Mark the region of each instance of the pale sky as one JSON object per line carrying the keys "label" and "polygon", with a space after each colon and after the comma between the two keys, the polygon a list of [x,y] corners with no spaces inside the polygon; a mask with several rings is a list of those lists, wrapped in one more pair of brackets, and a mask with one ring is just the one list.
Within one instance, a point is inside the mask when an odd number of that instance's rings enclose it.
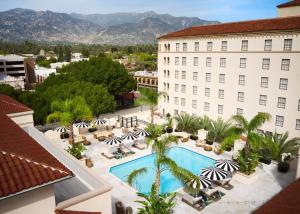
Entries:
{"label": "pale sky", "polygon": [[69,13],[74,12],[87,14],[96,13],[132,12],[137,12],[154,11],[158,13],[167,13],[176,16],[195,16],[203,19],[212,20],[217,20],[223,22],[255,19],[276,17],[276,5],[289,1],[287,0],[0,0],[0,11],[3,11],[15,8],[24,8],[38,10],[50,10],[56,12],[62,12]]}

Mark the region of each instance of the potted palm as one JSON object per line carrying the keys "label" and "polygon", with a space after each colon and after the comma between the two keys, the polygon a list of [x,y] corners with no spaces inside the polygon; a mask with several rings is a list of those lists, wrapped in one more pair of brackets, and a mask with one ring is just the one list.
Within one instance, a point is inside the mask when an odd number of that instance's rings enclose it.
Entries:
{"label": "potted palm", "polygon": [[173,120],[170,116],[168,119],[168,121],[166,125],[166,132],[168,133],[172,133],[173,131]]}
{"label": "potted palm", "polygon": [[206,144],[207,143],[209,145],[213,145],[214,138],[212,134],[212,132],[209,132],[207,136]]}
{"label": "potted palm", "polygon": [[281,159],[281,160],[278,164],[278,171],[282,173],[285,173],[289,171],[289,161],[288,163],[289,159],[290,161],[291,153],[283,153]]}

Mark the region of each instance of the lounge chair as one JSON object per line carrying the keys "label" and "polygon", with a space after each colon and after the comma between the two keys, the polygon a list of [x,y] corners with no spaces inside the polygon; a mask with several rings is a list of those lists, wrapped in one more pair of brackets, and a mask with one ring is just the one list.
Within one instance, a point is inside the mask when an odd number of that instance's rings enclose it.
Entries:
{"label": "lounge chair", "polygon": [[126,155],[132,153],[130,152],[132,151],[127,148],[123,146],[121,147],[120,148],[121,152]]}
{"label": "lounge chair", "polygon": [[108,159],[113,159],[114,157],[114,155],[108,152],[104,152],[100,154],[103,154],[101,155],[107,158]]}
{"label": "lounge chair", "polygon": [[134,145],[135,147],[136,148],[140,150],[144,150],[146,147],[147,146],[143,143],[138,144]]}
{"label": "lounge chair", "polygon": [[199,211],[205,208],[205,203],[202,197],[203,196],[195,197],[194,197],[189,194],[184,194],[182,197],[182,201]]}
{"label": "lounge chair", "polygon": [[229,178],[219,181],[214,181],[214,185],[215,184],[227,190],[231,190],[233,187],[234,186],[229,183],[231,180],[231,178]]}
{"label": "lounge chair", "polygon": [[205,142],[204,140],[197,140],[195,145],[198,147],[204,147],[206,143]]}
{"label": "lounge chair", "polygon": [[205,189],[201,191],[212,200],[215,201],[217,201],[221,199],[221,196],[218,190],[212,189]]}

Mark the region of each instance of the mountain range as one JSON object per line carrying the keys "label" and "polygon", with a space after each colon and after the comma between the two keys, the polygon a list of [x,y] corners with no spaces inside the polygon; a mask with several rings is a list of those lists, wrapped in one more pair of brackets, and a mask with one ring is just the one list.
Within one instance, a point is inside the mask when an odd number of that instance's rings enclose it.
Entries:
{"label": "mountain range", "polygon": [[89,14],[87,15],[75,13],[68,14],[66,13],[58,13],[50,11],[36,11],[27,9],[18,8],[7,11],[0,12],[0,40],[9,41],[21,41],[26,40],[44,42],[78,43],[97,44],[110,44],[123,45],[146,44],[152,44],[156,42],[156,37],[163,34],[192,26],[212,24],[219,23],[216,21],[209,21],[193,17],[177,17],[166,14],[158,14],[152,11],[141,13],[123,13],[101,14]]}

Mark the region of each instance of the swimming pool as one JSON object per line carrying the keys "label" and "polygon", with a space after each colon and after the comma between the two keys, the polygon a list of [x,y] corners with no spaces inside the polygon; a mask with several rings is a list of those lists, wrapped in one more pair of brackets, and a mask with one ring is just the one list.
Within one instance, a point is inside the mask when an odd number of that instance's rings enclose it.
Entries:
{"label": "swimming pool", "polygon": [[[168,155],[171,158],[180,166],[191,171],[193,174],[199,175],[202,169],[206,167],[213,166],[215,162],[215,160],[202,155],[187,149],[180,147],[174,147],[169,150]],[[127,183],[127,178],[130,173],[134,170],[144,167],[154,168],[154,164],[155,154],[151,154],[116,166],[110,168],[109,172],[123,181]],[[161,193],[168,193],[173,192],[182,187],[181,183],[175,179],[169,171],[164,171],[161,175]],[[146,193],[150,192],[151,186],[155,179],[155,171],[152,169],[148,169],[147,173],[138,177],[136,180],[137,181],[135,187],[138,192]]]}

